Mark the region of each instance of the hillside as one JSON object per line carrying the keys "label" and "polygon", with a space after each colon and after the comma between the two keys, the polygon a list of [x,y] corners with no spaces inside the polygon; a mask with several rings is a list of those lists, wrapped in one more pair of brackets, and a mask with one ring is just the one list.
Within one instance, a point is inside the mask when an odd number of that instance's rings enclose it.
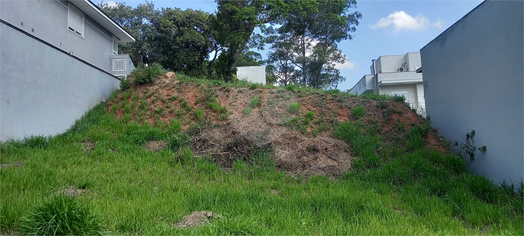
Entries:
{"label": "hillside", "polygon": [[522,184],[509,183],[495,186],[486,178],[469,173],[464,160],[448,151],[426,121],[405,105],[400,98],[380,96],[358,97],[336,91],[320,91],[291,86],[277,88],[240,82],[230,83],[197,79],[168,73],[153,84],[135,86],[123,91],[115,91],[109,101],[99,104],[87,113],[64,134],[51,137],[33,136],[23,140],[0,143],[0,234],[5,235],[328,235],[469,235],[483,234],[504,235],[523,235],[523,197]]}
{"label": "hillside", "polygon": [[[182,122],[182,132],[188,132],[192,139],[192,149],[196,154],[208,157],[223,167],[230,168],[237,159],[244,159],[259,150],[272,149],[277,167],[293,173],[309,175],[314,174],[339,175],[351,168],[352,160],[357,157],[351,146],[334,136],[334,129],[342,122],[352,122],[358,124],[362,130],[371,135],[380,135],[385,143],[406,151],[417,145],[423,146],[444,152],[444,148],[439,144],[437,133],[429,128],[428,122],[403,103],[391,100],[395,98],[379,97],[375,100],[358,97],[339,92],[329,93],[290,86],[283,88],[266,88],[255,85],[244,87],[217,85],[204,81],[191,80],[181,83],[172,72],[158,78],[154,84],[133,88],[114,97],[107,105],[107,111],[115,113],[116,118],[159,126],[169,124],[174,120]],[[424,131],[423,140],[411,140],[413,131]],[[378,154],[382,151],[377,147]]]}

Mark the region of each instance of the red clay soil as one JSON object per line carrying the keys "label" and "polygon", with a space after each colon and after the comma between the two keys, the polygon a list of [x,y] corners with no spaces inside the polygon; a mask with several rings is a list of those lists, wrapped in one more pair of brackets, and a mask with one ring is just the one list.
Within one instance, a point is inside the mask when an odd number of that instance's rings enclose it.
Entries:
{"label": "red clay soil", "polygon": [[[307,175],[314,174],[337,175],[351,168],[352,152],[347,143],[333,137],[333,129],[339,122],[350,121],[376,125],[378,134],[382,136],[385,142],[392,141],[414,127],[427,124],[426,120],[410,109],[407,105],[392,101],[379,101],[356,97],[345,97],[312,92],[293,92],[282,89],[244,88],[221,86],[211,86],[203,83],[191,82],[179,82],[173,72],[157,79],[154,84],[132,88],[132,96],[123,102],[123,92],[107,104],[107,111],[111,112],[114,105],[120,106],[114,113],[117,118],[123,118],[125,104],[132,104],[131,119],[140,123],[147,122],[155,125],[155,117],[168,125],[172,118],[182,121],[182,132],[188,131],[193,138],[192,149],[196,154],[206,156],[224,167],[231,167],[237,158],[242,158],[260,150],[273,150],[276,166],[289,172]],[[428,147],[444,152],[436,131],[431,130],[426,137]],[[219,104],[228,108],[225,115],[210,109],[206,100],[213,96]],[[360,118],[353,117],[351,110],[358,106],[365,106],[365,115]],[[293,103],[300,103],[299,114],[290,113],[289,106]],[[303,119],[308,111],[314,112],[314,118],[308,123]],[[197,108],[204,111],[204,121],[198,121],[196,114]],[[191,129],[196,123],[203,124],[214,124],[206,128]],[[252,98],[260,98],[260,103],[255,107],[250,106]],[[146,108],[141,113],[139,106],[142,101],[146,101]],[[133,103],[133,97],[138,93],[138,100]],[[244,109],[251,108],[249,114]],[[186,101],[188,106],[184,107]]]}

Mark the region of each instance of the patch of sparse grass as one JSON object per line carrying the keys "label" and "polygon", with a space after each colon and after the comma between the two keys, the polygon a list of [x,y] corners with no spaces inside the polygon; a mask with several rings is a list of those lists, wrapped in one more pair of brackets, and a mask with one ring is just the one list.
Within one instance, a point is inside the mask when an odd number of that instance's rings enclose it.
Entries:
{"label": "patch of sparse grass", "polygon": [[246,106],[245,108],[244,106],[243,113],[244,117],[248,117],[251,113],[252,110],[251,107]]}
{"label": "patch of sparse grass", "polygon": [[201,122],[202,122],[204,118],[204,111],[200,109],[198,109],[195,111],[198,121]]}
{"label": "patch of sparse grass", "polygon": [[365,114],[365,107],[363,105],[359,105],[359,106],[352,108],[352,114],[355,119],[359,119],[363,117]]}
{"label": "patch of sparse grass", "polygon": [[260,104],[261,97],[257,96],[257,97],[252,98],[250,103],[250,107],[253,108],[255,108],[259,106]]}
{"label": "patch of sparse grass", "polygon": [[289,113],[293,114],[297,114],[300,109],[300,104],[298,103],[291,103],[288,108]]}

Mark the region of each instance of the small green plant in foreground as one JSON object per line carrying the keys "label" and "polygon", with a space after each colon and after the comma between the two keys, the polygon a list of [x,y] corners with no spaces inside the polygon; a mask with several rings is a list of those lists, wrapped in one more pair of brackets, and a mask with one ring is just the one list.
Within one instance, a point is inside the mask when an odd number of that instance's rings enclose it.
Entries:
{"label": "small green plant in foreground", "polygon": [[90,211],[90,209],[80,204],[73,198],[68,196],[58,195],[40,205],[36,207],[30,212],[28,216],[22,219],[22,226],[21,230],[23,234],[30,235],[101,235],[101,221],[94,215]]}
{"label": "small green plant in foreground", "polygon": [[288,111],[293,114],[297,114],[300,109],[300,104],[298,103],[291,103],[288,108]]}

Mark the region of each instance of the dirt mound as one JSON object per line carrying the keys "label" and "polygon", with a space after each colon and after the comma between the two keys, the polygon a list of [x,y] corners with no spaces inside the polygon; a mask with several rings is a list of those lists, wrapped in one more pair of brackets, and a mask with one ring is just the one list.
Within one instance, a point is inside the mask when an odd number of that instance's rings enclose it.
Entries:
{"label": "dirt mound", "polygon": [[[108,112],[113,112],[117,118],[123,119],[125,114],[130,119],[142,124],[146,122],[165,129],[172,120],[179,120],[182,124],[182,132],[186,132],[193,138],[192,150],[197,154],[211,159],[223,167],[230,169],[238,158],[246,159],[257,152],[270,150],[278,168],[284,169],[292,173],[307,175],[319,174],[328,175],[337,175],[349,169],[353,158],[352,152],[348,144],[333,137],[333,130],[340,122],[348,121],[357,123],[364,127],[363,132],[380,135],[385,143],[402,146],[411,128],[426,126],[428,122],[404,104],[388,100],[374,100],[357,97],[349,97],[338,94],[302,91],[295,92],[280,88],[270,89],[250,87],[238,87],[223,85],[212,86],[203,82],[180,82],[172,72],[158,78],[154,84],[134,88],[130,91],[120,93],[117,98],[108,103]],[[435,130],[430,130],[426,137],[426,146],[444,151]],[[357,108],[363,111],[363,115],[352,111]]]}
{"label": "dirt mound", "polygon": [[197,226],[197,227],[211,220],[212,219],[219,219],[222,217],[221,216],[209,211],[197,211],[193,212],[189,215],[183,217],[183,218],[180,222],[173,224],[173,227],[180,228],[189,228]]}

